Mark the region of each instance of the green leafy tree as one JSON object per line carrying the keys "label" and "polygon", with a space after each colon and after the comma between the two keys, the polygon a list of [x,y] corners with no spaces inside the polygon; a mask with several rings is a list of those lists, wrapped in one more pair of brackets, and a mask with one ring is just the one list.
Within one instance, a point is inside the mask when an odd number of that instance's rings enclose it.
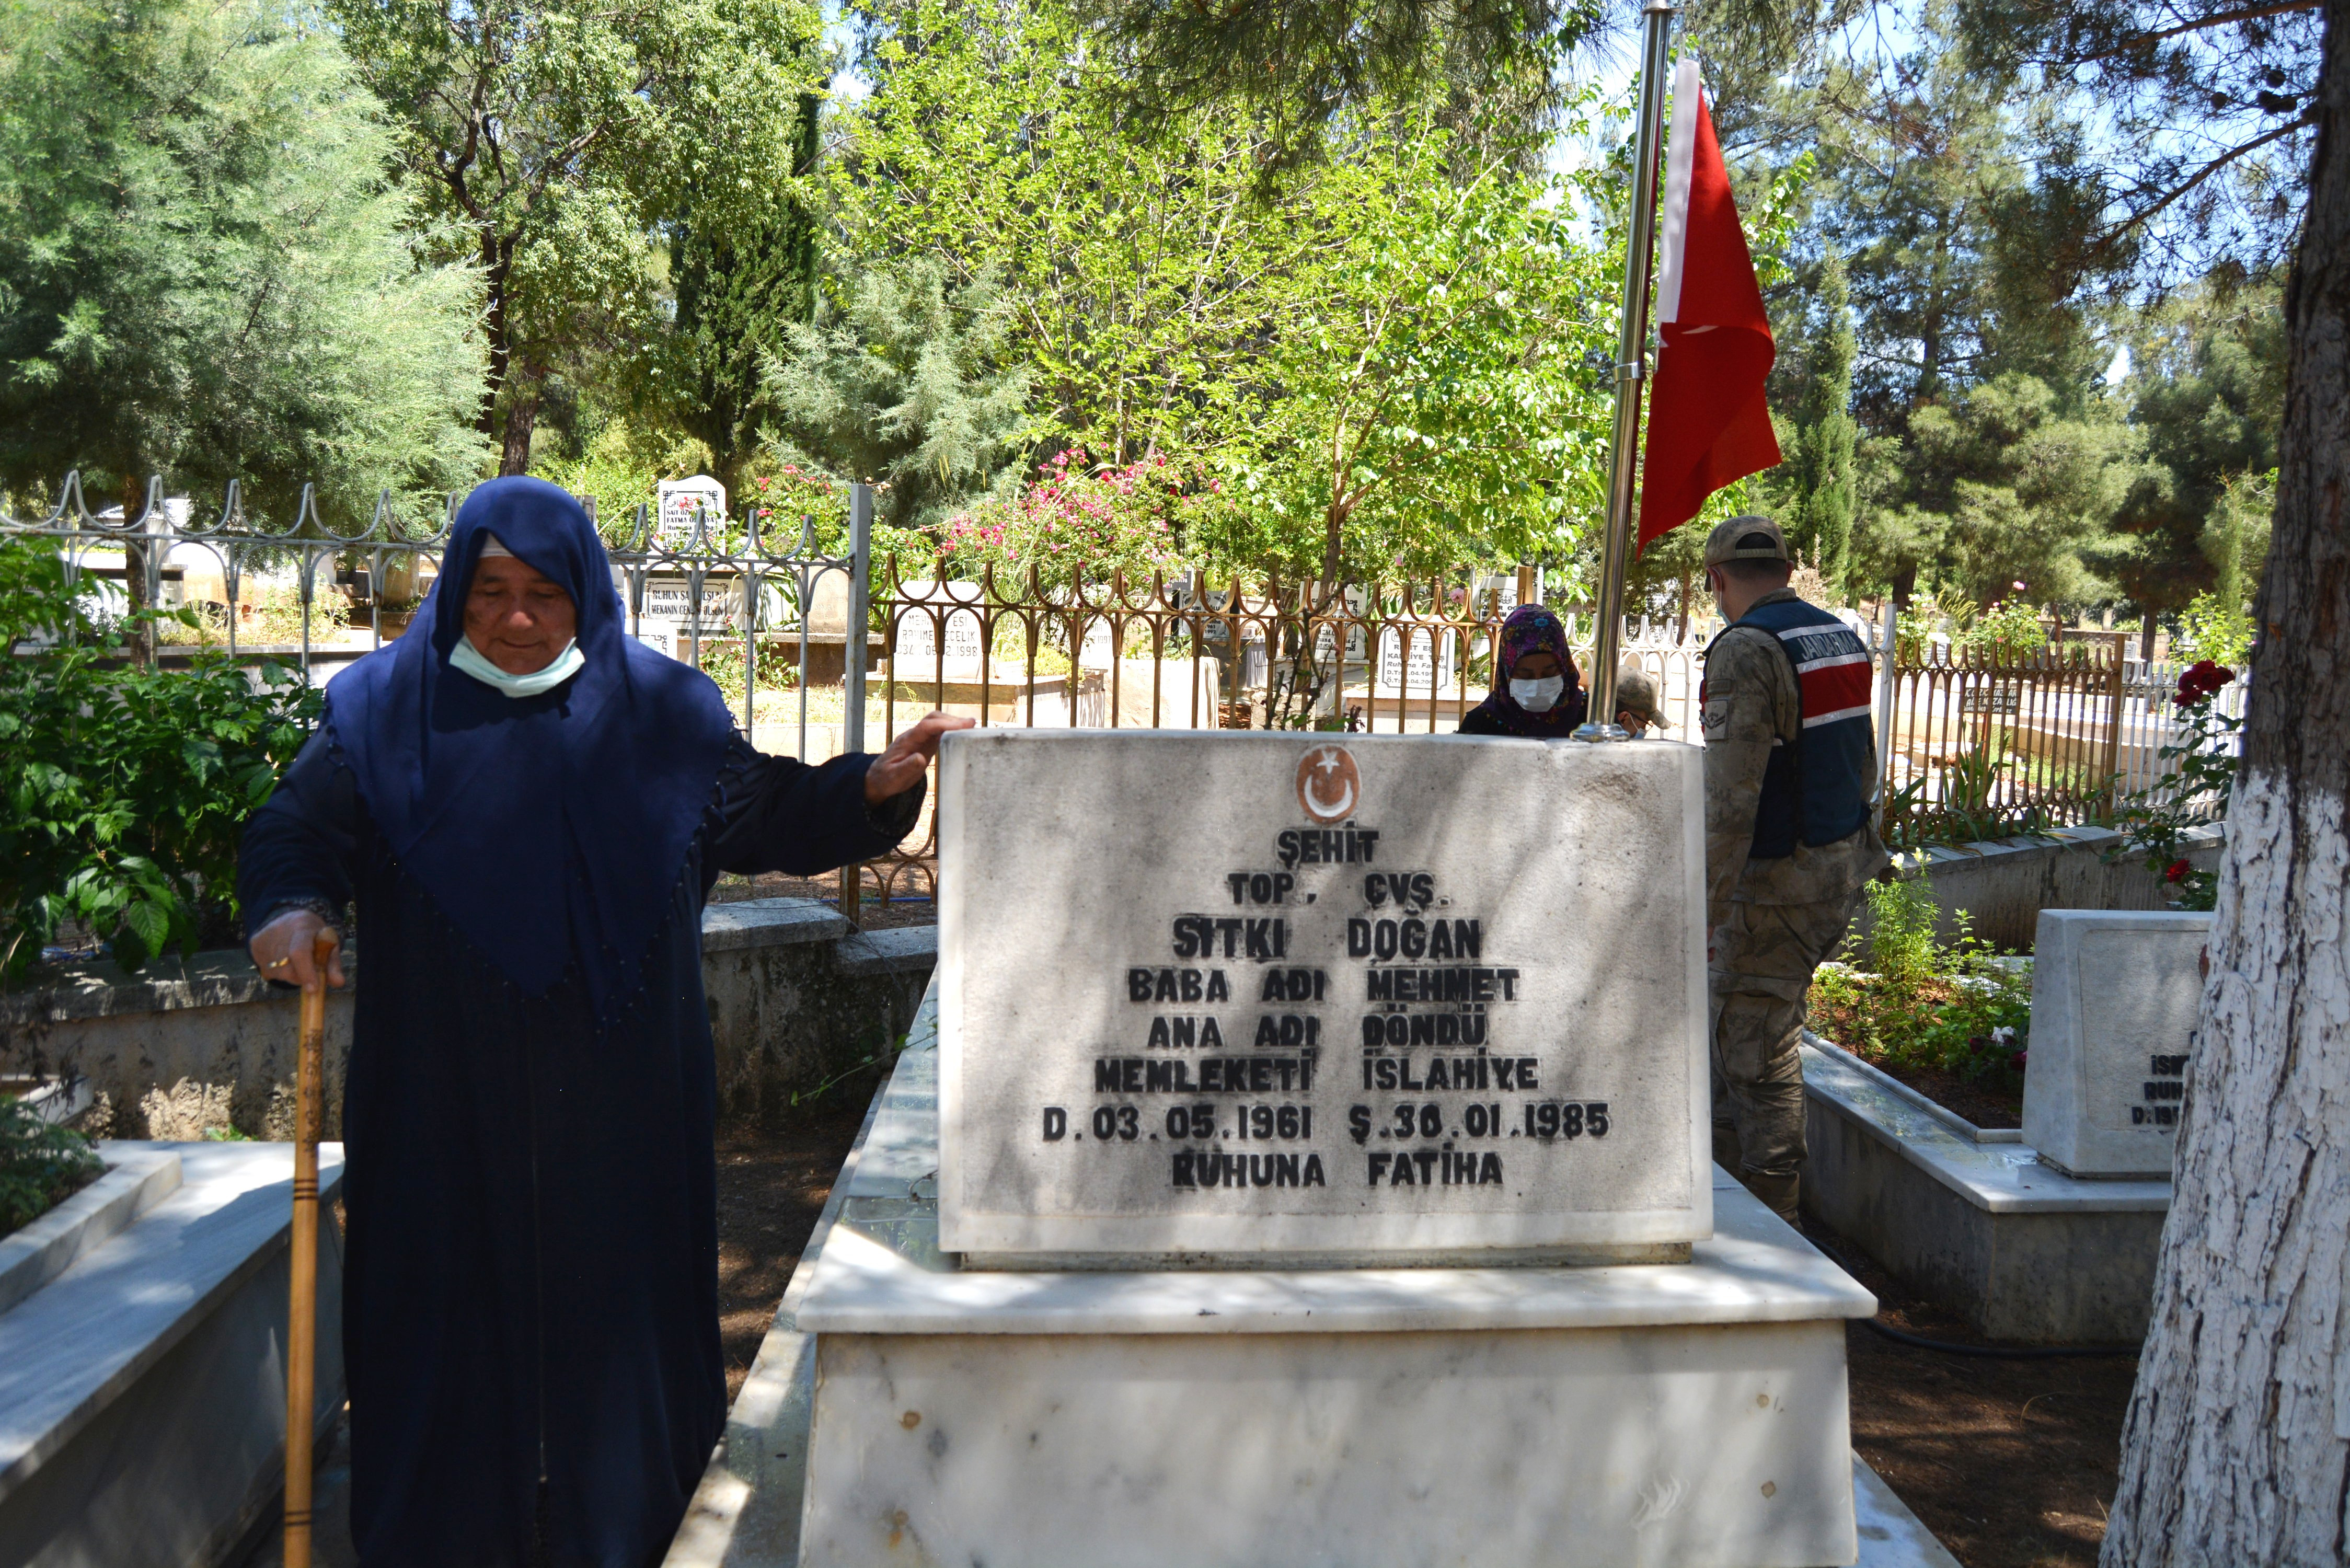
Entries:
{"label": "green leafy tree", "polygon": [[[777,194],[772,209],[741,223],[684,220],[671,249],[677,325],[685,368],[672,389],[682,426],[710,449],[714,474],[739,491],[745,463],[757,448],[765,406],[761,384],[762,360],[785,348],[792,328],[813,320],[818,263],[816,219],[796,194],[796,182]],[[808,93],[801,96],[794,171],[796,176],[812,172],[819,152],[818,99]]]}
{"label": "green leafy tree", "polygon": [[413,493],[457,486],[478,472],[482,445],[469,428],[483,353],[473,333],[476,283],[463,268],[420,265],[401,232],[415,209],[390,182],[390,143],[378,109],[333,38],[293,12],[205,0],[58,1],[0,10],[0,475],[12,484],[53,483],[72,467],[136,506],[150,472],[214,488],[241,478],[250,504],[285,516],[308,481],[331,522],[364,518],[380,489]]}
{"label": "green leafy tree", "polygon": [[1982,607],[2022,593],[2036,603],[2082,604],[2098,601],[2109,591],[2091,565],[2125,548],[2110,523],[2136,467],[2137,438],[2115,407],[2099,401],[2069,415],[2063,398],[2037,378],[2010,372],[1919,410],[1910,421],[1911,506],[1924,527],[1940,535],[1933,576],[1946,601],[1955,595]]}
{"label": "green leafy tree", "polygon": [[789,182],[804,131],[801,99],[818,85],[816,8],[795,0],[681,0],[650,7],[611,0],[537,0],[514,8],[479,7],[465,0],[327,0],[328,11],[369,82],[395,117],[401,161],[450,256],[470,255],[484,279],[488,362],[478,422],[500,437],[500,472],[525,472],[548,383],[561,375],[655,383],[668,367],[661,251],[653,227],[684,216],[703,242],[754,246],[777,217],[776,185]]}
{"label": "green leafy tree", "polygon": [[[2146,437],[2147,462],[2129,491],[2117,518],[2135,547],[2118,565],[2118,586],[2149,614],[2178,611],[2210,584],[2212,570],[2230,554],[2224,538],[2232,486],[2273,470],[2282,407],[2284,335],[2277,285],[2230,287],[2214,280],[2178,294],[2144,316],[2132,340],[2131,419]],[[2240,609],[2250,595],[2239,564],[2239,580],[2229,607]]]}
{"label": "green leafy tree", "polygon": [[1512,132],[1538,129],[1559,106],[1561,57],[1604,31],[1607,10],[1594,0],[1233,0],[1214,5],[1169,5],[1150,0],[1077,0],[1076,13],[1107,46],[1118,68],[1120,108],[1152,128],[1171,127],[1201,109],[1236,101],[1266,124],[1284,161],[1295,161],[1347,135],[1337,124],[1350,109],[1440,92],[1451,128],[1464,131],[1481,119]]}
{"label": "green leafy tree", "polygon": [[1281,154],[1266,128],[1233,107],[1202,109],[1150,139],[1128,132],[1116,92],[1064,14],[1036,6],[896,13],[867,43],[876,91],[843,119],[843,154],[831,167],[835,220],[852,251],[936,255],[955,278],[997,275],[1014,309],[1014,345],[1032,369],[1032,433],[1042,444],[1081,443],[1117,464],[1160,454],[1226,482],[1234,532],[1201,540],[1220,559],[1294,576],[1426,569],[1471,556],[1521,558],[1587,527],[1596,496],[1591,454],[1604,439],[1605,393],[1583,362],[1605,334],[1607,264],[1504,151],[1482,151],[1445,130],[1440,96],[1347,115],[1328,155],[1268,186],[1263,172]]}

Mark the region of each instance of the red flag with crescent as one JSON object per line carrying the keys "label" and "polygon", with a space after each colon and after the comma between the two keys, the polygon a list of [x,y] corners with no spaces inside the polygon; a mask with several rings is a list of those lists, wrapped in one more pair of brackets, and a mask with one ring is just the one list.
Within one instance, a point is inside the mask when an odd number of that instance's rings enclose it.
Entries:
{"label": "red flag with crescent", "polygon": [[1638,538],[1639,546],[1696,516],[1713,492],[1782,461],[1765,399],[1765,382],[1775,358],[1775,346],[1694,61],[1683,61],[1677,69],[1662,228],[1662,269],[1656,307],[1661,342],[1648,413]]}

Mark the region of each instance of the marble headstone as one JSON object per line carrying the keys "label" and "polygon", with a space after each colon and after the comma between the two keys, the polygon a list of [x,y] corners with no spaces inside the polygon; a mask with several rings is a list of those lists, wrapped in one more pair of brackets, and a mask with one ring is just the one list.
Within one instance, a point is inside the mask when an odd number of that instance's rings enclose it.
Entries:
{"label": "marble headstone", "polygon": [[729,512],[725,486],[708,475],[696,474],[681,481],[659,481],[656,486],[657,513],[656,535],[661,547],[681,550],[692,545],[698,522],[706,529],[705,545],[714,547]]}
{"label": "marble headstone", "polygon": [[2202,986],[2199,960],[2211,930],[2210,913],[2066,910],[2042,910],[2035,940],[2032,1017],[2022,1112],[2022,1136],[2048,1164],[2076,1177],[2147,1177],[2170,1174],[2188,1062],[2193,1054]]}
{"label": "marble headstone", "polygon": [[1679,743],[1555,744],[1503,739],[992,730],[947,737],[940,772],[941,1245],[1004,1265],[1141,1259],[1402,1262],[1666,1255],[1711,1233],[1700,751]]}

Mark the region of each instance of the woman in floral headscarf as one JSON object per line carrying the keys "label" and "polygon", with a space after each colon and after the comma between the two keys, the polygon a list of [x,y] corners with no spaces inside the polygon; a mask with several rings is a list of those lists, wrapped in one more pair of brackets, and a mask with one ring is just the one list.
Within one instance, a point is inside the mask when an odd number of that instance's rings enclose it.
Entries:
{"label": "woman in floral headscarf", "polygon": [[1543,605],[1524,605],[1513,610],[1502,625],[1496,652],[1496,679],[1488,699],[1464,717],[1458,732],[1463,735],[1492,735],[1555,740],[1566,739],[1585,719],[1587,705],[1560,619]]}

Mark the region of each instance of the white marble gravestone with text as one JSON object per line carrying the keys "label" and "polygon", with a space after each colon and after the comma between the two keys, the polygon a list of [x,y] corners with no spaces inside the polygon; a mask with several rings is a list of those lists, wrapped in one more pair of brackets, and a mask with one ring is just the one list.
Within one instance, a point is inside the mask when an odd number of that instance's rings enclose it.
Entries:
{"label": "white marble gravestone with text", "polygon": [[2168,1177],[2171,1171],[2188,1064],[2193,1053],[2202,987],[2199,960],[2213,919],[2209,912],[2045,909],[2040,914],[2035,939],[2032,1015],[2022,1112],[2022,1137],[2046,1162],[2074,1177]]}
{"label": "white marble gravestone with text", "polygon": [[940,771],[941,1244],[1003,1265],[1140,1259],[1391,1262],[1668,1255],[1711,1232],[1700,751],[1673,742],[1555,745],[1496,738],[989,731],[947,737]]}

